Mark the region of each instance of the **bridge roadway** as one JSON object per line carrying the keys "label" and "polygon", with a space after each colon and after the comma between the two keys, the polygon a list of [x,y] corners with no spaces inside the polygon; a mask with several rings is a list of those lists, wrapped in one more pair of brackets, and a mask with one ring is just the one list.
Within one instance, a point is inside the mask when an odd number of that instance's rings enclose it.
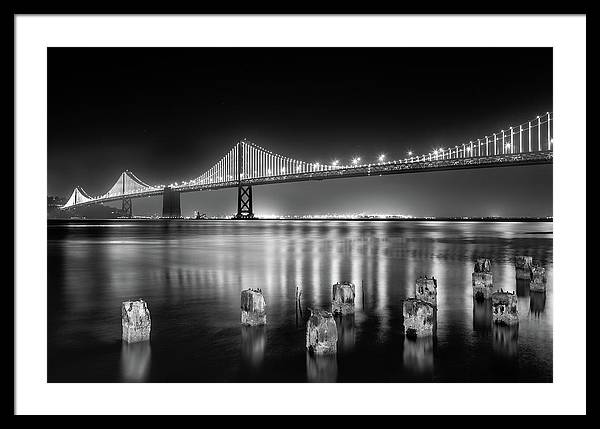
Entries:
{"label": "bridge roadway", "polygon": [[[407,162],[395,161],[357,166],[341,167],[336,169],[292,174],[277,175],[250,179],[234,180],[212,184],[204,184],[180,185],[171,188],[179,193],[233,188],[237,188],[240,184],[244,186],[254,186],[272,184],[357,177],[379,176],[412,173],[487,168],[551,164],[553,159],[553,150],[475,157],[444,159]],[[79,207],[114,201],[121,201],[124,197],[132,199],[162,195],[163,189],[157,189],[145,190],[141,192],[95,199],[74,205]]]}

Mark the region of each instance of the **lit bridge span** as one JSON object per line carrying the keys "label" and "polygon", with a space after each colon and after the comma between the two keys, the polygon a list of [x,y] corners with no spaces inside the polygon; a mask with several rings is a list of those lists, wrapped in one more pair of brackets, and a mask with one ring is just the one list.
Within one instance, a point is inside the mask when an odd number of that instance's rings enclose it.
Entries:
{"label": "lit bridge span", "polygon": [[73,191],[68,201],[61,209],[65,210],[113,201],[122,201],[123,215],[132,217],[132,199],[157,195],[163,195],[163,218],[181,218],[180,193],[229,188],[238,188],[238,205],[236,219],[250,219],[254,217],[252,202],[252,186],[280,183],[355,177],[374,176],[420,172],[531,165],[553,163],[553,114],[549,112],[528,122],[452,147],[439,148],[425,154],[407,153],[405,158],[387,161],[383,155],[371,163],[366,163],[356,156],[349,165],[343,165],[336,161],[326,164],[305,162],[277,154],[245,140],[239,142],[220,160],[201,176],[167,185],[151,185],[141,180],[131,171],[122,172],[114,185],[103,195],[91,196],[78,186]]}

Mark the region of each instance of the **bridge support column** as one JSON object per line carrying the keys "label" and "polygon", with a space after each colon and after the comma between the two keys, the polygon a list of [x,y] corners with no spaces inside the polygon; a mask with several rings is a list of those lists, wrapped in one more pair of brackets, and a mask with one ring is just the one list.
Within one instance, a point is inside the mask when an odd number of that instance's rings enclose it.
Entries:
{"label": "bridge support column", "polygon": [[180,192],[172,190],[170,187],[165,187],[163,191],[163,203],[162,218],[181,218],[180,196]]}
{"label": "bridge support column", "polygon": [[122,216],[129,218],[132,218],[132,203],[131,198],[123,198],[122,203]]}
{"label": "bridge support column", "polygon": [[252,186],[245,186],[240,184],[238,187],[238,209],[236,214],[235,219],[253,219],[254,217],[252,202]]}

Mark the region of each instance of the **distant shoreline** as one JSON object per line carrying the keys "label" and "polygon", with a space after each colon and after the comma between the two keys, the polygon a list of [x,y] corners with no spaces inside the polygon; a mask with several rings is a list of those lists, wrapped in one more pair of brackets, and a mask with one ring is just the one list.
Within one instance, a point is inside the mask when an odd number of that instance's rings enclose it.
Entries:
{"label": "distant shoreline", "polygon": [[[385,222],[412,222],[416,221],[425,222],[521,222],[553,222],[553,218],[517,218],[513,217],[501,218],[496,217],[492,218],[465,218],[443,217],[432,218],[428,217],[398,218],[324,218],[257,218],[244,221],[336,221]],[[109,219],[93,218],[71,219],[49,218],[47,223],[61,223],[78,222],[101,221],[119,222],[123,221],[158,222],[194,222],[227,221],[240,221],[236,219],[226,218],[190,219],[183,218],[179,219],[147,218],[137,218],[113,218]]]}

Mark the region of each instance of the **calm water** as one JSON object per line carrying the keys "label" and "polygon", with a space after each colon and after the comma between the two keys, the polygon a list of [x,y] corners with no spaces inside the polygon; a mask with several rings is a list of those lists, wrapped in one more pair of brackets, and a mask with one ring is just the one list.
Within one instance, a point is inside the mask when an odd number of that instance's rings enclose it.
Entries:
{"label": "calm water", "polygon": [[[294,382],[317,381],[360,382],[500,382],[505,381],[552,382],[552,343],[553,275],[552,223],[385,222],[335,221],[202,221],[150,222],[109,221],[103,222],[48,222],[48,382],[107,382],[130,381],[169,382]],[[347,279],[357,284],[356,315],[337,320],[339,340],[336,358],[309,357],[304,348],[307,308],[329,307],[332,283]],[[517,292],[520,323],[517,329],[492,327],[490,309],[473,303],[471,281],[474,258],[490,257],[495,287]],[[437,337],[429,340],[408,340],[403,335],[402,300],[413,295],[415,279],[424,273],[438,278]],[[148,302],[152,320],[151,342],[129,346],[121,345],[120,302],[141,297]],[[262,288],[267,304],[267,327],[249,329],[240,325],[240,290],[247,288]],[[548,269],[547,293],[529,293],[528,284],[516,283],[513,262],[515,254],[531,255]],[[303,285],[302,314],[295,309],[295,285]]]}

